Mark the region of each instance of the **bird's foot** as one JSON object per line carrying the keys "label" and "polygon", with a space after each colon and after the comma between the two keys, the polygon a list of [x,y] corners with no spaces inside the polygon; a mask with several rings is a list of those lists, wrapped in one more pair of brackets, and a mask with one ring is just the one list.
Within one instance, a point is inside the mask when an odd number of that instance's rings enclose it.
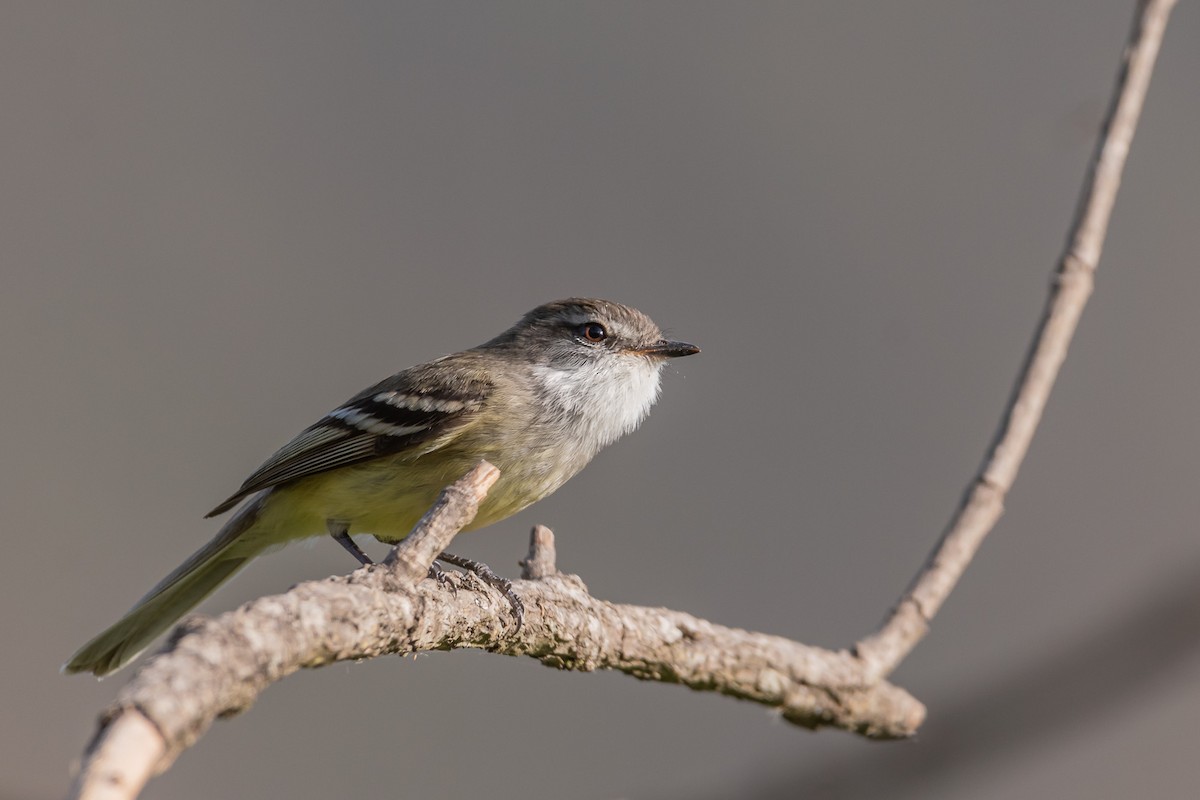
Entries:
{"label": "bird's foot", "polygon": [[481,562],[444,552],[437,557],[438,560],[473,573],[486,583],[501,592],[510,604],[516,621],[516,631],[520,630],[523,623],[524,607],[522,602],[513,589],[511,581],[499,576],[487,565]]}
{"label": "bird's foot", "polygon": [[440,588],[449,588],[457,595],[457,586],[449,580],[448,574],[435,560],[431,565],[428,572],[428,577],[435,580]]}

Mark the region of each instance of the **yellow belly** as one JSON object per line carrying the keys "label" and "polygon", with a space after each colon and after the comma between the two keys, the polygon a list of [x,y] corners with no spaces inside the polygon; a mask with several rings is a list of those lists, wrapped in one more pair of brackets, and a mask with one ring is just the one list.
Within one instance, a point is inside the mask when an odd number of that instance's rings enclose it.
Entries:
{"label": "yellow belly", "polygon": [[[395,542],[405,537],[433,503],[443,488],[474,467],[476,459],[418,459],[412,462],[385,458],[312,476],[272,489],[248,539],[265,546],[327,534],[327,520],[347,522],[351,534],[370,533],[383,542]],[[472,530],[500,521],[553,492],[575,472],[554,475],[552,470],[538,469],[536,461],[524,460],[521,466],[509,464],[483,502],[475,519],[465,530]]]}

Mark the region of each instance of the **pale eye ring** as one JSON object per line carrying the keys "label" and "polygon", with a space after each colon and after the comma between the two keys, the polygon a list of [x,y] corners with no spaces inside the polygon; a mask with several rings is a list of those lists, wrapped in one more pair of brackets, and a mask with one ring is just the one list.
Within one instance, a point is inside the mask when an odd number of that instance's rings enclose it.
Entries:
{"label": "pale eye ring", "polygon": [[580,326],[578,330],[579,336],[587,342],[596,343],[602,342],[608,337],[608,333],[603,325],[597,322],[588,322]]}

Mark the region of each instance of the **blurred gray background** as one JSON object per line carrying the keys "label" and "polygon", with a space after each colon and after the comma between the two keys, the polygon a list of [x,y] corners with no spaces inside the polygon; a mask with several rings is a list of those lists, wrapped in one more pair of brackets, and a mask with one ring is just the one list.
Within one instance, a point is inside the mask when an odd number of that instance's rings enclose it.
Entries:
{"label": "blurred gray background", "polygon": [[[127,678],[60,677],[57,666],[218,528],[200,517],[290,436],[363,386],[405,366],[481,342],[542,301],[581,293],[632,303],[705,353],[674,365],[651,420],[554,496],[506,523],[459,540],[455,548],[514,575],[533,522],[556,529],[561,563],[606,599],[679,608],[718,621],[837,648],[873,628],[925,557],[988,442],[1043,302],[1127,31],[1132,2],[1050,3],[6,3],[0,11],[0,337],[4,556],[0,563],[0,610],[7,653],[0,732],[0,797],[58,797],[101,709]],[[711,798],[1189,797],[1200,782],[1195,720],[1200,716],[1200,427],[1196,425],[1200,202],[1200,11],[1184,2],[1173,19],[1123,185],[1094,297],[1005,516],[923,643],[895,677],[930,707],[916,741],[887,744],[790,728],[760,707],[615,675],[555,673],[531,662],[464,651],[336,666],[287,679],[240,718],[220,723],[145,793],[148,798],[274,797]],[[354,565],[334,543],[321,541],[263,558],[202,607],[211,613]]]}

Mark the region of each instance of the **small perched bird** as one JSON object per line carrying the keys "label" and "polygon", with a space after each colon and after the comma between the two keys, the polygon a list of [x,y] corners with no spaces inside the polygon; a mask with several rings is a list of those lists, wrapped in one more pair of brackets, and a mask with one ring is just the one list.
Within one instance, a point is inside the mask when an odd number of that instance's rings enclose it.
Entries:
{"label": "small perched bird", "polygon": [[[639,310],[609,301],[573,298],[540,305],[503,333],[482,345],[404,370],[355,395],[281,448],[208,516],[224,513],[251,497],[211,540],[159,583],[123,617],[78,650],[64,666],[65,672],[110,673],[134,658],[149,643],[256,556],[272,546],[328,533],[363,563],[371,562],[349,536],[366,532],[389,544],[403,539],[444,488],[485,458],[501,471],[468,531],[502,520],[554,492],[605,447],[640,425],[659,395],[661,370],[667,360],[700,352],[694,345],[665,339],[657,326]],[[449,563],[473,563],[446,554]]]}

